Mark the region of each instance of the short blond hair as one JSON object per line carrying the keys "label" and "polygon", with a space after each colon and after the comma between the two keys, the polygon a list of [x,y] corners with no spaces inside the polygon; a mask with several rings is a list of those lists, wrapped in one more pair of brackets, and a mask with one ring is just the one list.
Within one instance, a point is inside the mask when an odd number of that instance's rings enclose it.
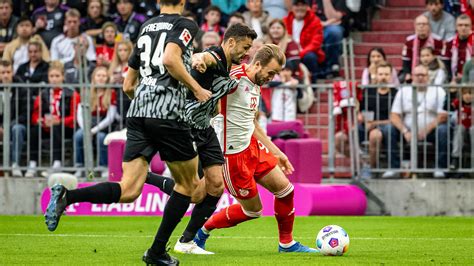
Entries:
{"label": "short blond hair", "polygon": [[53,61],[51,61],[49,65],[48,72],[48,73],[53,70],[57,70],[61,72],[64,76],[64,64],[61,62],[57,60]]}
{"label": "short blond hair", "polygon": [[263,67],[267,65],[271,62],[272,59],[275,59],[280,65],[284,65],[286,61],[286,57],[284,53],[280,48],[280,47],[274,44],[264,44],[256,53],[252,61],[252,63],[257,63],[255,62],[259,61]]}

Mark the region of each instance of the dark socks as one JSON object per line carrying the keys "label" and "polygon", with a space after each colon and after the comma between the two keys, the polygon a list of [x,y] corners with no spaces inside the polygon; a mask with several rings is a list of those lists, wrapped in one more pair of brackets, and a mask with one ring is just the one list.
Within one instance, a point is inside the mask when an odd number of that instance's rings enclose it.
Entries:
{"label": "dark socks", "polygon": [[147,175],[146,179],[146,183],[154,186],[159,188],[162,191],[168,195],[169,195],[173,192],[175,183],[174,179],[156,174],[151,172],[150,171]]}
{"label": "dark socks", "polygon": [[220,198],[207,194],[203,201],[195,206],[193,210],[191,218],[181,238],[180,237],[180,242],[185,243],[190,241],[194,239],[194,237],[199,229],[204,225],[208,218],[210,218],[216,209],[217,208],[217,204]]}
{"label": "dark socks", "polygon": [[173,191],[165,207],[163,214],[163,218],[160,226],[156,235],[153,243],[151,247],[153,254],[159,255],[164,253],[166,248],[166,244],[175,228],[181,220],[189,206],[191,199],[191,197],[183,195],[175,191]]}
{"label": "dark socks", "polygon": [[102,203],[110,204],[119,202],[121,195],[121,188],[119,183],[109,182],[103,182],[95,185],[83,188],[67,191],[66,196],[66,200],[68,205],[79,202]]}

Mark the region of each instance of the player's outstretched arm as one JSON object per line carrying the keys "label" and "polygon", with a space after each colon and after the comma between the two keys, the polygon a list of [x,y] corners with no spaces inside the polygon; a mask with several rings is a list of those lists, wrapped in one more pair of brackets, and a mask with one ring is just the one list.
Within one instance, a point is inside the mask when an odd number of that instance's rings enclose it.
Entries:
{"label": "player's outstretched arm", "polygon": [[123,86],[123,90],[126,95],[131,99],[135,98],[134,97],[134,92],[136,87],[138,83],[139,75],[139,71],[132,68],[129,68],[129,69],[126,76],[124,80]]}
{"label": "player's outstretched arm", "polygon": [[289,175],[293,173],[294,169],[293,165],[291,163],[286,155],[270,140],[264,131],[260,126],[257,119],[258,115],[258,112],[257,115],[255,119],[254,120],[255,129],[253,135],[253,136],[267,147],[271,153],[277,157],[279,161],[279,165],[284,173],[285,175]]}
{"label": "player's outstretched arm", "polygon": [[194,78],[188,73],[182,60],[182,50],[178,44],[172,43],[168,43],[166,46],[163,57],[163,64],[166,68],[171,76],[182,83],[191,90],[199,102],[203,102],[207,101],[210,97],[212,93],[209,91],[202,88]]}
{"label": "player's outstretched arm", "polygon": [[201,52],[203,53],[199,53],[193,54],[192,61],[192,67],[198,71],[202,73],[206,72],[207,68],[215,66],[217,62],[213,56],[207,52]]}

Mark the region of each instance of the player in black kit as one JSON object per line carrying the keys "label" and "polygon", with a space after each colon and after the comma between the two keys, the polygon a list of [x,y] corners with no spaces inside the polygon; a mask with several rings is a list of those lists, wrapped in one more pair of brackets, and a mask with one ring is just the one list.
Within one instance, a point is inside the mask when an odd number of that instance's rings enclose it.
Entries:
{"label": "player in black kit", "polygon": [[165,248],[171,234],[184,215],[191,201],[191,197],[199,182],[197,174],[198,157],[194,147],[190,128],[186,121],[184,111],[187,88],[189,88],[199,102],[204,102],[210,98],[211,92],[204,89],[189,74],[191,67],[192,43],[198,27],[195,23],[181,16],[186,0],[160,0],[161,14],[149,20],[142,25],[139,36],[129,61],[129,70],[124,82],[123,91],[133,99],[127,115],[127,139],[123,161],[123,177],[119,183],[107,182],[84,188],[69,191],[59,184],[52,187],[51,199],[45,212],[46,223],[50,231],[55,231],[60,217],[67,205],[79,202],[104,203],[131,203],[140,195],[147,176],[149,163],[158,150],[161,158],[165,160],[175,179],[176,184],[164,210],[163,218],[151,248],[146,251],[142,260],[148,264],[159,265],[178,265],[180,261],[168,255]]}
{"label": "player in black kit", "polygon": [[[196,61],[204,63],[205,70],[201,69],[204,73],[199,72],[193,69],[191,73],[203,88],[211,90],[213,94],[210,100],[203,103],[198,101],[192,94],[188,93],[188,98],[186,106],[186,117],[190,125],[199,156],[199,160],[205,177],[193,195],[192,202],[197,203],[193,210],[190,221],[182,236],[175,245],[174,251],[179,253],[196,254],[214,254],[205,250],[196,245],[193,239],[197,232],[214,212],[217,204],[224,190],[222,165],[224,164],[224,159],[220,144],[213,128],[210,123],[211,118],[215,115],[218,101],[237,85],[237,81],[229,82],[229,72],[232,64],[240,64],[242,59],[247,53],[257,35],[255,31],[243,24],[235,24],[225,31],[222,47],[210,47],[203,53],[197,54],[193,60],[193,66]],[[173,179],[149,173],[146,182],[158,187],[167,194],[171,193],[175,183]]]}

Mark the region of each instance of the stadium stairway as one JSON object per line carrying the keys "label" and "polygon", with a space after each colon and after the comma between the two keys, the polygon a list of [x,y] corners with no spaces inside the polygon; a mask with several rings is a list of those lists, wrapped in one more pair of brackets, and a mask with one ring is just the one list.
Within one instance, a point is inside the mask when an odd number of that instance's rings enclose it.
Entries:
{"label": "stadium stairway", "polygon": [[[386,0],[387,4],[376,13],[372,23],[371,31],[365,32],[357,32],[350,35],[354,39],[355,67],[355,74],[358,80],[361,78],[363,70],[367,65],[367,56],[369,51],[375,47],[382,47],[387,55],[387,60],[399,71],[402,66],[401,56],[403,45],[407,36],[414,33],[414,18],[425,11],[425,0]],[[323,149],[323,163],[324,167],[328,167],[328,125],[329,121],[328,110],[329,110],[327,93],[320,93],[317,97],[317,102],[313,105],[308,114],[302,114],[298,115],[298,119],[302,120],[311,137],[322,139]],[[350,160],[338,154],[335,162],[336,170],[335,177],[350,178]],[[331,174],[323,170],[323,177],[327,177]]]}

